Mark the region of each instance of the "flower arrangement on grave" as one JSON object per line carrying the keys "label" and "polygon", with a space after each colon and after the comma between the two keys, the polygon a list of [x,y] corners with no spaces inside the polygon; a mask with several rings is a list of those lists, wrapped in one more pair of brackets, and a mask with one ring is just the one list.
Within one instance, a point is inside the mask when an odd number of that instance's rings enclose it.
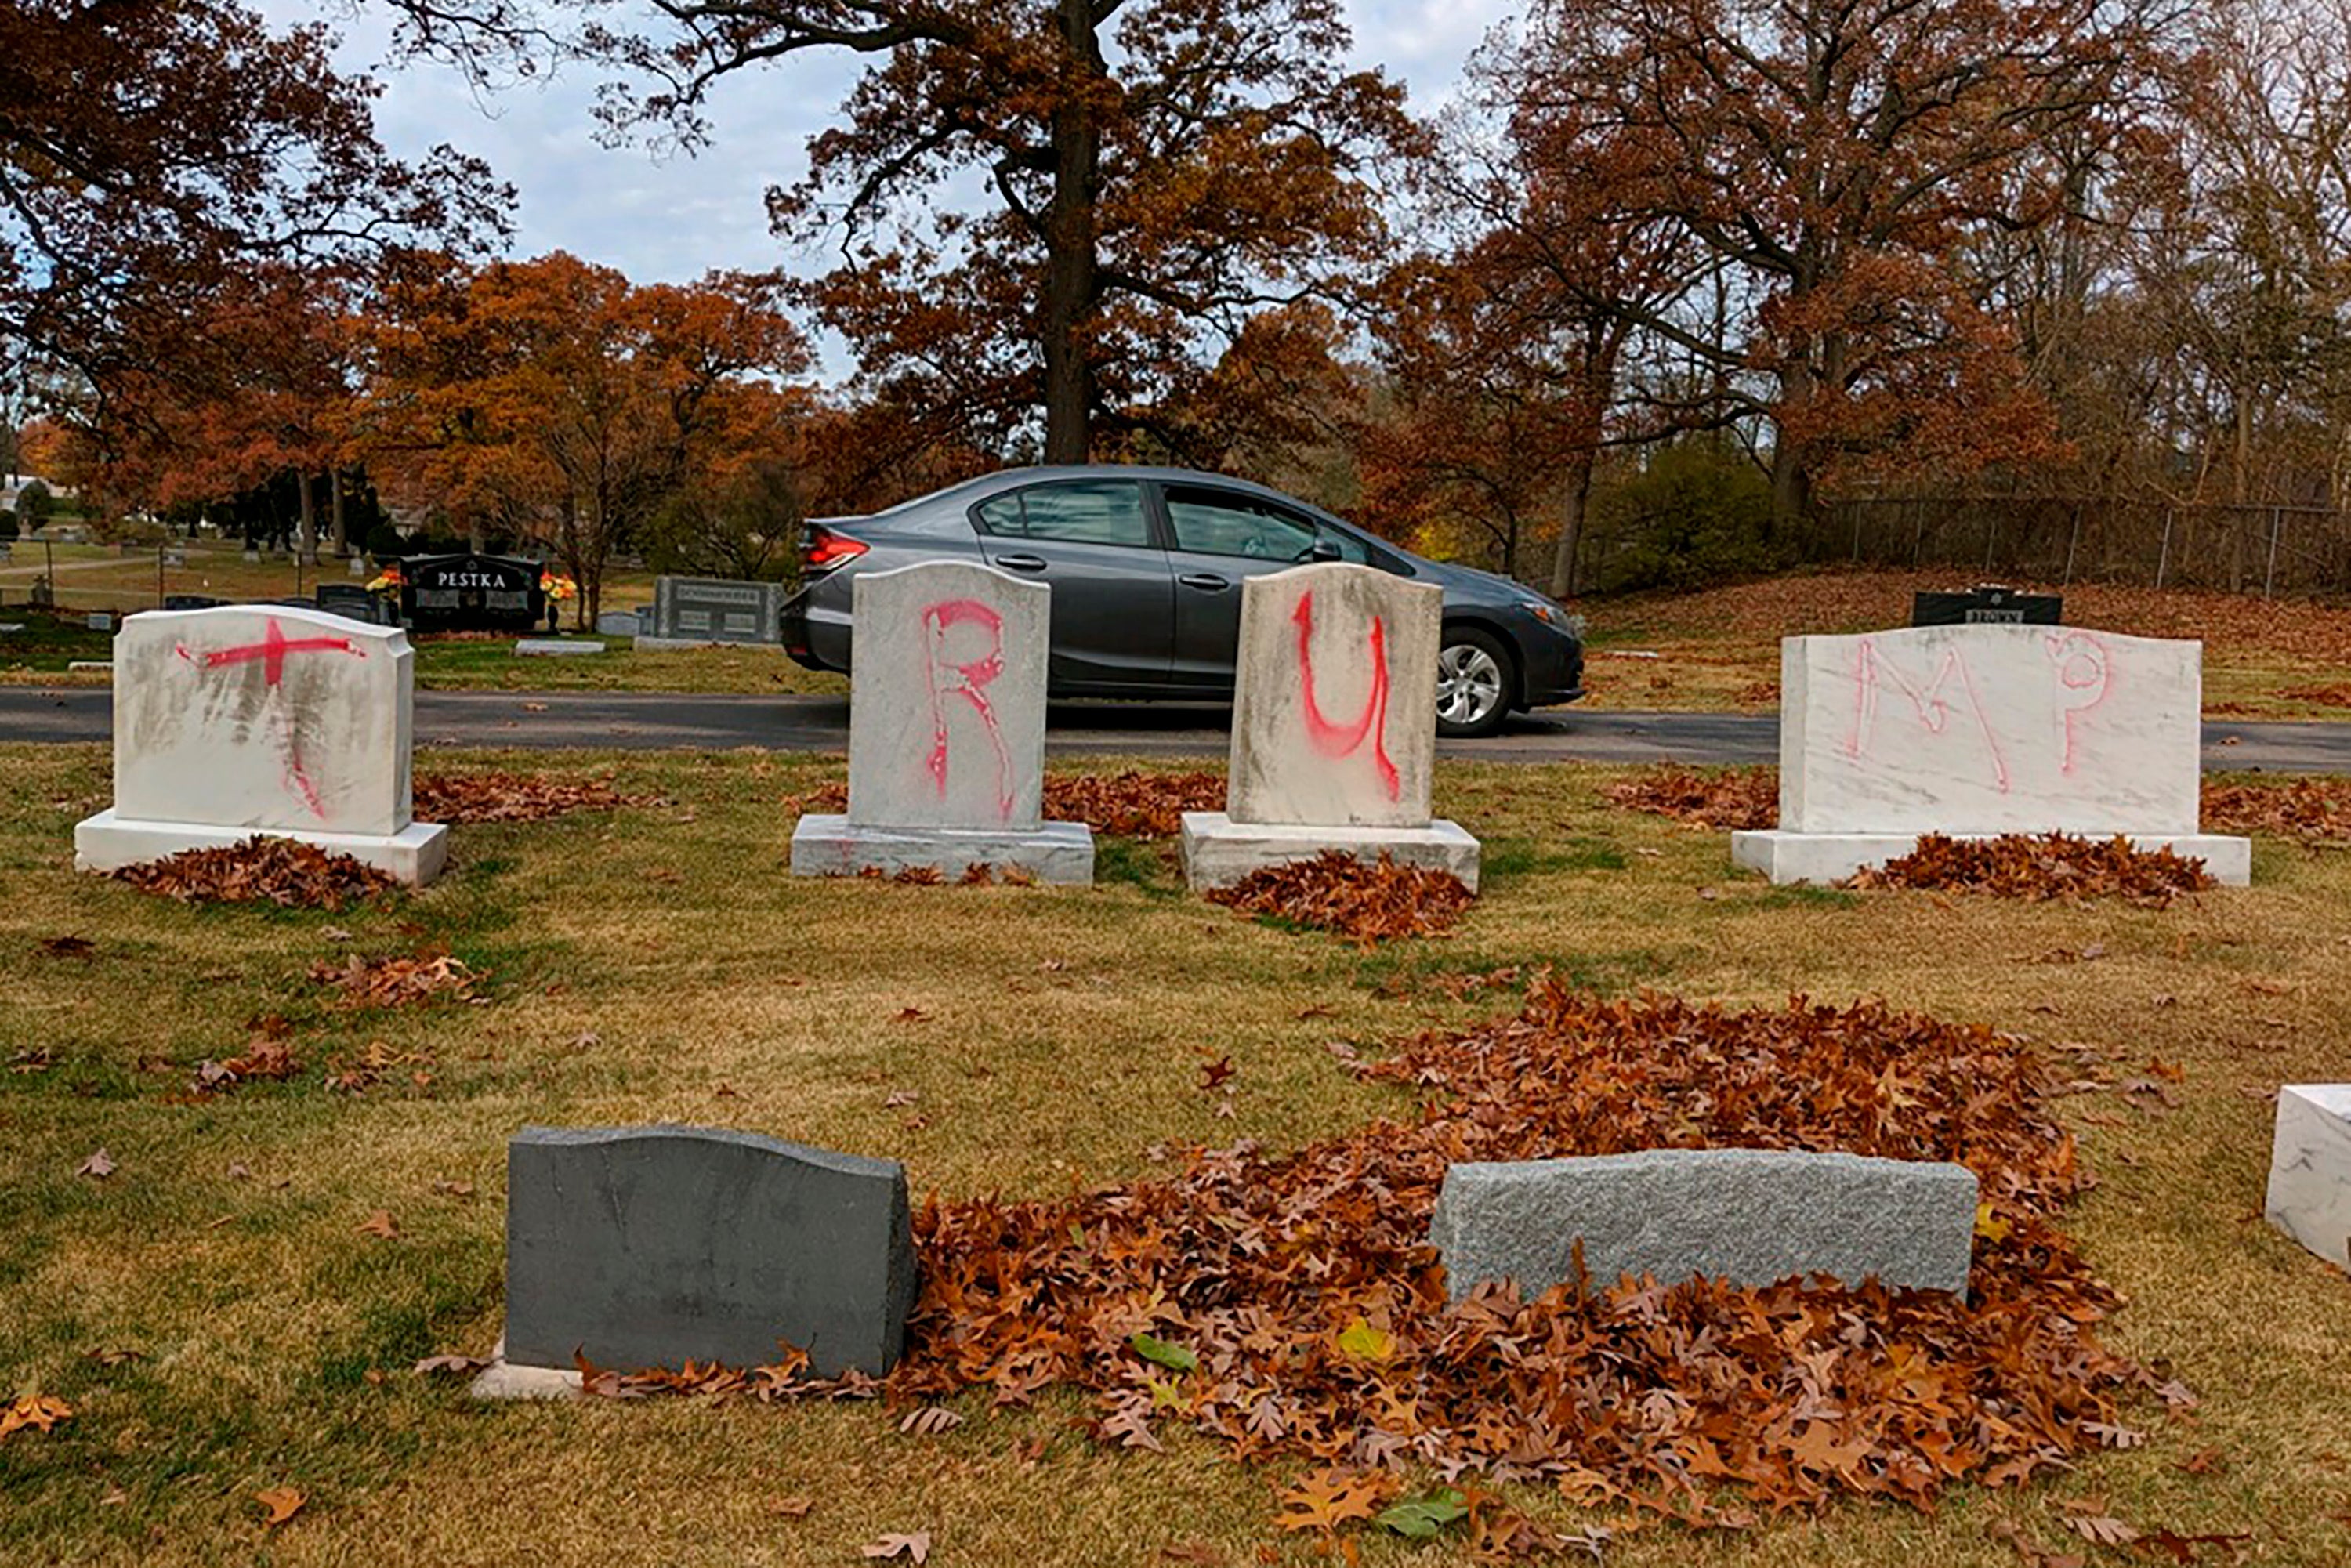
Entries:
{"label": "flower arrangement on grave", "polygon": [[365,585],[367,592],[383,594],[397,594],[403,585],[404,580],[399,565],[396,561],[384,567],[379,574]]}
{"label": "flower arrangement on grave", "polygon": [[563,602],[576,598],[579,591],[576,582],[569,577],[556,573],[549,572],[542,575],[540,586],[548,600],[553,602]]}

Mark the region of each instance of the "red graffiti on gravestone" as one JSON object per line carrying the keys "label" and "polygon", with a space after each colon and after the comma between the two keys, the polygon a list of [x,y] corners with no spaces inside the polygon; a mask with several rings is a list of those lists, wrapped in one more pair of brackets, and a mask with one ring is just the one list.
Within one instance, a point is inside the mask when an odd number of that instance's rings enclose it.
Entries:
{"label": "red graffiti on gravestone", "polygon": [[1922,690],[1879,653],[1875,637],[1864,636],[1857,645],[1855,665],[1855,711],[1844,748],[1849,757],[1858,760],[1871,752],[1881,685],[1889,683],[1910,705],[1918,722],[1929,734],[1942,736],[1950,726],[1953,706],[1943,692],[1954,677],[1965,699],[1967,711],[1982,740],[1986,758],[1997,790],[2007,794],[2011,786],[2010,768],[1999,740],[1982,707],[1964,657],[1959,648],[1947,649],[1932,680]]}
{"label": "red graffiti on gravestone", "polygon": [[[961,599],[928,604],[919,614],[929,653],[925,664],[934,737],[926,766],[940,799],[946,797],[949,747],[946,703],[958,697],[968,705],[987,730],[995,754],[997,802],[999,820],[1009,821],[1015,804],[1008,751],[997,716],[984,690],[1004,673],[1002,620],[998,612],[979,600]],[[949,629],[967,624],[982,627],[989,637],[988,650],[977,658],[958,661],[948,655],[946,645]]]}
{"label": "red graffiti on gravestone", "polygon": [[[366,652],[345,638],[324,635],[287,639],[276,616],[267,618],[262,643],[207,651],[198,657],[183,643],[174,645],[177,656],[207,670],[260,660],[264,664],[265,687],[273,690],[281,687],[287,655],[302,653],[340,652],[364,660]],[[315,818],[327,820],[323,803],[303,761],[291,715],[281,711],[277,719],[281,727],[278,740],[287,784],[298,795]]]}
{"label": "red graffiti on gravestone", "polygon": [[2061,773],[2072,775],[2077,756],[2076,721],[2102,704],[2111,690],[2114,675],[2111,655],[2103,642],[2092,634],[2075,630],[2044,639],[2044,650],[2053,664],[2061,694],[2080,696],[2081,700],[2059,703]]}
{"label": "red graffiti on gravestone", "polygon": [[1371,687],[1362,714],[1351,724],[1334,724],[1323,714],[1318,701],[1311,651],[1312,590],[1302,591],[1292,616],[1297,627],[1297,648],[1302,685],[1302,715],[1311,742],[1324,756],[1335,758],[1354,754],[1368,735],[1372,738],[1374,760],[1387,798],[1393,802],[1400,798],[1400,775],[1384,747],[1390,680],[1382,617],[1373,616],[1368,638],[1372,667]]}

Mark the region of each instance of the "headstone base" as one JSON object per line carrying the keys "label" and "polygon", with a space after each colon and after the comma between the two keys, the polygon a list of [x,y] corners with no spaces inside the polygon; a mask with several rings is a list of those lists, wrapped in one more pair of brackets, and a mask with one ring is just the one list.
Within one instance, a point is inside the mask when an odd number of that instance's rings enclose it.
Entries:
{"label": "headstone base", "polygon": [[601,642],[549,639],[522,639],[517,641],[514,652],[517,657],[554,657],[595,655],[606,653],[606,646]]}
{"label": "headstone base", "polygon": [[349,856],[388,873],[407,885],[423,886],[438,876],[446,863],[447,831],[445,825],[414,822],[396,835],[375,835],[196,824],[121,819],[112,807],[79,822],[75,829],[76,869],[100,873],[158,860],[184,851],[231,847],[256,836],[288,839]]}
{"label": "headstone base", "polygon": [[2278,1092],[2273,1157],[2264,1209],[2266,1218],[2312,1253],[2335,1267],[2351,1270],[2351,1084],[2287,1084]]}
{"label": "headstone base", "polygon": [[1850,1285],[1874,1276],[1891,1288],[1966,1292],[1979,1197],[1979,1179],[1964,1166],[1805,1151],[1731,1149],[1650,1149],[1632,1154],[1517,1162],[1453,1164],[1447,1170],[1431,1218],[1430,1238],[1446,1270],[1448,1296],[1458,1302],[1480,1281],[1513,1280],[1529,1297],[1572,1279],[1578,1241],[1593,1287],[1605,1291],[1626,1274],[1672,1285],[1692,1278],[1727,1278],[1737,1286],[1762,1287],[1790,1277],[1823,1273]]}
{"label": "headstone base", "polygon": [[472,1398],[488,1401],[542,1400],[579,1397],[582,1391],[583,1375],[577,1368],[524,1365],[507,1362],[503,1334],[493,1351],[489,1364],[475,1375],[467,1387]]}
{"label": "headstone base", "polygon": [[810,814],[800,817],[791,841],[790,871],[794,876],[857,875],[870,866],[887,875],[906,869],[933,868],[952,883],[974,865],[1019,869],[1048,884],[1089,885],[1093,880],[1094,850],[1091,827],[1081,822],[1046,822],[1033,830],[861,827],[840,814]]}
{"label": "headstone base", "polygon": [[[1876,867],[1914,851],[1920,834],[1823,834],[1761,830],[1732,832],[1731,853],[1735,865],[1764,872],[1773,883],[1802,883],[1826,884],[1844,881],[1865,867]],[[2202,860],[2207,873],[2222,885],[2248,886],[2252,876],[2249,838],[2196,833],[2173,835],[2128,834],[2133,846],[2144,851],[2168,848],[2180,856]],[[1952,839],[1979,840],[2000,835],[1980,833],[1950,833]]]}
{"label": "headstone base", "polygon": [[1385,853],[1397,863],[1449,871],[1474,894],[1479,888],[1480,842],[1457,823],[1441,818],[1422,828],[1235,823],[1226,812],[1186,812],[1182,816],[1181,852],[1188,885],[1196,892],[1235,884],[1257,870],[1312,859],[1327,851],[1337,851],[1371,863]]}
{"label": "headstone base", "polygon": [[1045,822],[1038,828],[862,828],[844,816],[804,816],[792,832],[792,873],[797,877],[854,877],[868,866],[885,875],[929,867],[952,883],[975,864],[1023,870],[1040,882],[1085,887],[1093,881],[1093,830],[1080,822]]}
{"label": "headstone base", "polygon": [[715,639],[674,638],[640,634],[635,636],[632,645],[636,651],[666,651],[716,648],[767,650],[781,653],[781,642],[761,641],[728,641]]}

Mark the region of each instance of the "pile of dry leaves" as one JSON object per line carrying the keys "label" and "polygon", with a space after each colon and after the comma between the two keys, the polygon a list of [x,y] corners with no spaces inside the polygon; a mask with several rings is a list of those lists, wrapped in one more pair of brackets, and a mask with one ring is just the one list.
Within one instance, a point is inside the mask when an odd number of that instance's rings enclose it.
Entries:
{"label": "pile of dry leaves", "polygon": [[[1043,816],[1050,821],[1082,821],[1098,833],[1144,840],[1170,838],[1178,833],[1183,812],[1223,810],[1226,781],[1221,774],[1206,771],[1158,775],[1130,769],[1115,775],[1048,774],[1043,780]],[[784,804],[794,812],[839,812],[847,810],[847,785],[832,781],[801,796],[788,797]]]}
{"label": "pile of dry leaves", "polygon": [[[1463,1032],[1426,1034],[1362,1074],[1429,1091],[1425,1113],[1275,1157],[1245,1145],[1193,1155],[1184,1174],[1050,1202],[927,1204],[916,1218],[924,1283],[893,1395],[930,1397],[983,1385],[1015,1406],[1062,1382],[1094,1391],[1100,1439],[1154,1449],[1174,1426],[1211,1434],[1250,1459],[1286,1453],[1362,1472],[1416,1466],[1549,1483],[1573,1500],[1711,1524],[1742,1524],[1756,1508],[1815,1507],[1839,1492],[1886,1495],[1924,1506],[1952,1481],[2011,1484],[2102,1445],[2135,1445],[2120,1406],[2140,1388],[2185,1406],[2194,1396],[2100,1346],[2095,1328],[2116,1303],[2052,1218],[2086,1185],[2071,1136],[2047,1115],[2048,1071],[2013,1039],[1869,1005],[1727,1011],[1667,998],[1599,1000],[1543,981],[1518,1016]],[[1426,1234],[1449,1163],[1615,1153],[1657,1147],[1798,1147],[1967,1164],[1985,1194],[1968,1298],[1792,1282],[1745,1291],[1708,1282],[1592,1281],[1530,1300],[1488,1286],[1451,1311]]]}
{"label": "pile of dry leaves", "polygon": [[1361,946],[1399,937],[1437,935],[1453,925],[1475,896],[1459,879],[1445,870],[1396,864],[1384,851],[1375,864],[1336,851],[1325,851],[1314,859],[1259,869],[1229,886],[1209,892],[1207,897],[1246,915],[1275,916],[1308,927],[1331,931]]}
{"label": "pile of dry leaves", "polygon": [[1977,893],[2038,900],[2115,896],[2149,906],[2164,906],[2179,894],[2201,891],[2216,885],[2199,860],[2179,856],[2169,849],[2140,850],[2122,836],[2102,841],[2054,832],[2042,835],[2009,834],[1987,839],[1956,840],[1938,834],[1921,835],[1913,852],[1857,873],[1844,884],[1855,888],[1897,888]]}
{"label": "pile of dry leaves", "polygon": [[256,837],[226,848],[189,851],[116,871],[112,875],[143,890],[193,902],[270,902],[284,906],[335,910],[398,887],[396,878],[351,858],[287,839]]}
{"label": "pile of dry leaves", "polygon": [[1048,775],[1044,781],[1044,816],[1050,821],[1082,821],[1099,833],[1144,840],[1171,838],[1180,831],[1182,814],[1187,811],[1212,811],[1224,810],[1226,781],[1221,774],[1203,770],[1175,774],[1151,774],[1130,769],[1114,775]]}
{"label": "pile of dry leaves", "polygon": [[500,770],[468,774],[417,774],[413,784],[413,810],[419,821],[454,825],[538,821],[582,810],[598,810],[653,803],[654,797],[622,795],[606,779],[576,780]]}
{"label": "pile of dry leaves", "polygon": [[1671,764],[1646,769],[1637,778],[1604,787],[1603,795],[1617,807],[1672,818],[1701,828],[1737,831],[1772,828],[1778,821],[1778,781],[1775,768],[1727,768],[1701,771]]}
{"label": "pile of dry leaves", "polygon": [[2210,785],[2203,790],[2202,819],[2208,829],[2220,832],[2273,834],[2313,844],[2351,842],[2351,779],[2303,779],[2278,785]]}
{"label": "pile of dry leaves", "polygon": [[411,956],[392,956],[371,959],[353,955],[340,965],[323,961],[314,964],[309,972],[312,981],[342,990],[346,1006],[395,1007],[423,1002],[443,995],[470,999],[473,987],[485,977],[441,949]]}

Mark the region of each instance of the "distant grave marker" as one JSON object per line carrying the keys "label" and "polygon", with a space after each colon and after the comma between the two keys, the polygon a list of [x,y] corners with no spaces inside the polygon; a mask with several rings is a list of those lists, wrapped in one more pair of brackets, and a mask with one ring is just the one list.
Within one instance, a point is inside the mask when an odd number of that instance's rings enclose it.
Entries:
{"label": "distant grave marker", "polygon": [[784,584],[768,581],[664,576],[656,579],[652,630],[643,640],[647,646],[719,644],[780,645]]}

